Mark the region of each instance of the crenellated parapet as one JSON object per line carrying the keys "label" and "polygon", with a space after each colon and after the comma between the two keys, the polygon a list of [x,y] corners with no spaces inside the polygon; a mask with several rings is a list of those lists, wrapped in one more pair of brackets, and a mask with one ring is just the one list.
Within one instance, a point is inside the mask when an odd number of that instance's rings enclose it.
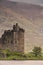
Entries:
{"label": "crenellated parapet", "polygon": [[18,23],[15,24],[17,25],[13,25],[13,30],[16,32],[20,32],[21,31],[22,32],[26,31],[24,29],[19,27]]}

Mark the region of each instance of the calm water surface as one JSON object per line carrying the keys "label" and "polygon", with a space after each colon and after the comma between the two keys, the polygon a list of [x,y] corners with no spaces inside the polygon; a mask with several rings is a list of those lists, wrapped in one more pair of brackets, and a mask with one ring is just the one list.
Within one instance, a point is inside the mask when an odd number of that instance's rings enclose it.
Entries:
{"label": "calm water surface", "polygon": [[0,65],[43,65],[43,61],[34,61],[28,60],[30,61],[0,61]]}

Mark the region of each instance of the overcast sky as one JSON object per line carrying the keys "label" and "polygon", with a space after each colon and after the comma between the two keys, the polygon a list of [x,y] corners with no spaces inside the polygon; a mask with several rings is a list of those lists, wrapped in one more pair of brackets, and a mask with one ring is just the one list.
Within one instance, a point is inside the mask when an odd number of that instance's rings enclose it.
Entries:
{"label": "overcast sky", "polygon": [[10,1],[22,2],[30,3],[39,5],[43,6],[43,0],[12,0]]}

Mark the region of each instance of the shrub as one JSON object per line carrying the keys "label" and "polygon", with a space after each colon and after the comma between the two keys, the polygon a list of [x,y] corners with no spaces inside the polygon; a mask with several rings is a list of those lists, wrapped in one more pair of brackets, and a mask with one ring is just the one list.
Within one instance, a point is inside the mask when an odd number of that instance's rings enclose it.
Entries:
{"label": "shrub", "polygon": [[37,58],[37,56],[41,56],[41,48],[39,47],[34,47],[33,49],[33,53]]}
{"label": "shrub", "polygon": [[9,57],[11,54],[10,50],[6,49],[8,50],[3,50],[3,54],[7,56],[5,57]]}

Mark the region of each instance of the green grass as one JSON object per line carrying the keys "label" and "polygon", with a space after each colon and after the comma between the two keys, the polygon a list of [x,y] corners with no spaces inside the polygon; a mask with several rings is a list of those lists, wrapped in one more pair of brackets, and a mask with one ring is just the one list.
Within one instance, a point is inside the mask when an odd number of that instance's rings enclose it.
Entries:
{"label": "green grass", "polygon": [[[0,54],[1,52],[0,56],[0,60],[43,60],[43,54],[40,56],[35,57],[33,53],[24,54],[17,52],[12,52],[8,50],[0,50]],[[4,56],[4,57],[3,58],[3,56]]]}

